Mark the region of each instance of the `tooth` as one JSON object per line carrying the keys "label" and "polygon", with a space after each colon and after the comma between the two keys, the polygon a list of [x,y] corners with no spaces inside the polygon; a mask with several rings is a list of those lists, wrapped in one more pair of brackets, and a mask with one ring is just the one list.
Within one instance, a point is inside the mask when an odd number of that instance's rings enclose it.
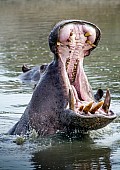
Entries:
{"label": "tooth", "polygon": [[86,43],[87,43],[93,47],[96,47],[95,43],[94,45],[90,40],[87,40]]}
{"label": "tooth", "polygon": [[107,89],[105,98],[104,103],[102,107],[105,112],[108,113],[109,108],[110,106],[111,98],[109,89]]}
{"label": "tooth", "polygon": [[68,66],[70,62],[70,58],[67,58],[66,63],[66,71],[68,68]]}
{"label": "tooth", "polygon": [[86,37],[93,35],[89,32],[87,32],[83,35]]}
{"label": "tooth", "polygon": [[76,77],[78,64],[79,64],[79,59],[76,59],[76,64],[75,62],[72,74],[72,82],[74,82]]}
{"label": "tooth", "polygon": [[73,93],[71,89],[69,89],[69,108],[74,111],[75,110],[74,103],[74,97]]}
{"label": "tooth", "polygon": [[84,107],[84,105],[82,105],[79,107],[79,111],[82,111]]}
{"label": "tooth", "polygon": [[88,113],[92,106],[93,102],[94,101],[91,102],[84,107],[83,112]]}
{"label": "tooth", "polygon": [[90,40],[86,40],[86,44],[87,42],[90,46],[92,43]]}
{"label": "tooth", "polygon": [[98,103],[90,109],[90,113],[94,114],[99,108],[103,105],[104,101],[101,101]]}
{"label": "tooth", "polygon": [[58,41],[57,44],[57,46],[64,46],[64,44]]}
{"label": "tooth", "polygon": [[57,42],[57,46],[60,46],[60,42]]}
{"label": "tooth", "polygon": [[76,74],[73,70],[72,75],[72,84],[75,80]]}

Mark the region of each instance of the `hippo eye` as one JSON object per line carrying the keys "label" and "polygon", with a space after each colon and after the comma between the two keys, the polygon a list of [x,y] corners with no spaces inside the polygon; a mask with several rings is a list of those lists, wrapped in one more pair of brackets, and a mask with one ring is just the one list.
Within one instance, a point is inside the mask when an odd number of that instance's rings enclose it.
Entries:
{"label": "hippo eye", "polygon": [[42,72],[45,67],[45,65],[41,65],[40,69]]}
{"label": "hippo eye", "polygon": [[43,64],[42,66],[41,64],[40,70],[42,74],[46,69],[47,67],[47,64]]}

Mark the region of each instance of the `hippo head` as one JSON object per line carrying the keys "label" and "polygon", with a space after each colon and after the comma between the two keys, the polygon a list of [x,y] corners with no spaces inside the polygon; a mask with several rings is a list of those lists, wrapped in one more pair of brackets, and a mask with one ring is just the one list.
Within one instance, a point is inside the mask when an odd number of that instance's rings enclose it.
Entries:
{"label": "hippo head", "polygon": [[54,61],[60,60],[63,65],[64,65],[65,69],[61,70],[61,74],[66,77],[67,81],[66,80],[66,85],[69,91],[68,96],[68,103],[64,111],[64,114],[61,114],[61,120],[63,124],[72,128],[77,128],[86,131],[91,130],[95,130],[104,127],[116,118],[116,115],[109,109],[110,105],[110,101],[111,99],[109,90],[107,90],[106,95],[104,101],[100,100],[99,95],[100,93],[96,94],[98,100],[97,102],[95,98],[92,93],[92,90],[90,86],[86,75],[83,68],[83,63],[84,57],[89,56],[91,51],[96,48],[100,39],[101,33],[99,28],[93,24],[85,21],[77,20],[64,20],[66,21],[59,22],[53,29],[50,34],[49,39],[49,45],[51,50],[54,54]]}

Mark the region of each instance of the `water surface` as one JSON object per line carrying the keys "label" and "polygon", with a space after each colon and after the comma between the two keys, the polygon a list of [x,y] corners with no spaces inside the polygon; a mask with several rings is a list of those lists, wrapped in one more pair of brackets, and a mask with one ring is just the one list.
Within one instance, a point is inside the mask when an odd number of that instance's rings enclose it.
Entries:
{"label": "water surface", "polygon": [[[0,0],[0,168],[1,170],[26,169],[24,170],[31,169],[70,169],[68,170],[77,169],[109,169],[120,169],[120,120],[119,116],[120,114],[120,57],[120,30],[119,32],[120,24],[119,20],[120,16],[120,3],[118,0],[114,1],[110,0],[110,1],[87,0],[83,1],[77,0],[73,1],[63,0],[59,1],[53,0],[50,1],[46,0],[4,0],[6,1]],[[38,141],[34,142],[27,140],[23,146],[18,146],[13,142],[16,137],[4,135],[17,121],[18,121],[25,109],[31,97],[33,91],[32,87],[21,83],[18,78],[18,76],[21,72],[21,67],[24,63],[31,66],[50,62],[53,58],[48,46],[48,37],[51,29],[57,22],[64,19],[80,19],[89,21],[94,23],[101,28],[102,34],[101,40],[98,47],[92,52],[90,56],[85,59],[84,68],[94,92],[99,88],[105,90],[109,87],[112,97],[111,108],[117,115],[117,119],[107,127],[98,131],[92,131],[90,134],[75,140],[57,138],[59,137],[39,139]]]}

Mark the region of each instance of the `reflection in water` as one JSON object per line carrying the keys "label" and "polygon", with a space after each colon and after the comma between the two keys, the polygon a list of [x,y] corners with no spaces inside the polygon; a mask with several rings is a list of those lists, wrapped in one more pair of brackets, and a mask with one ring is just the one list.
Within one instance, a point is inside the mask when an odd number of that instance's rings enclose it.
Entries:
{"label": "reflection in water", "polygon": [[110,155],[111,151],[110,148],[106,147],[104,148],[96,147],[89,144],[91,143],[83,143],[75,141],[73,143],[57,144],[57,145],[47,149],[47,150],[38,151],[34,153],[33,152],[32,161],[33,161],[32,165],[34,165],[35,169],[58,169],[62,170],[67,169],[71,170],[74,169],[88,170],[93,169],[106,169],[110,170],[111,168]]}
{"label": "reflection in water", "polygon": [[[77,142],[70,143],[64,142],[60,144],[53,145],[49,148],[39,151],[33,147],[31,143],[27,144],[21,147],[17,146],[8,140],[5,140],[1,134],[0,139],[0,169],[9,169],[11,170],[20,168],[21,169],[32,169],[29,164],[33,164],[36,169],[105,169],[120,169],[120,164],[119,159],[120,155],[119,136],[120,129],[119,118],[120,113],[119,109],[120,101],[120,68],[119,70],[120,63],[119,56],[120,58],[119,49],[120,43],[119,39],[120,33],[119,29],[120,25],[119,19],[120,17],[120,0],[111,1],[113,0],[106,1],[90,0],[79,1],[81,0],[63,0],[59,1],[55,0],[47,1],[49,0],[20,0],[22,1],[14,0],[0,0],[0,103],[0,133],[6,132],[19,118],[24,111],[31,97],[32,92],[32,88],[20,83],[17,77],[21,72],[21,67],[23,64],[36,65],[44,63],[48,63],[52,60],[51,53],[48,46],[48,35],[53,26],[59,21],[65,19],[80,19],[89,21],[94,23],[100,27],[102,31],[102,35],[100,44],[94,52],[92,52],[90,57],[86,57],[85,62],[85,70],[91,84],[94,92],[99,88],[106,90],[109,86],[112,96],[112,102],[111,109],[119,116],[110,126],[111,130],[110,137],[105,133],[96,140],[96,144],[100,140],[102,143],[100,147],[91,143],[88,139]],[[110,147],[104,147],[104,142],[111,143]],[[32,159],[29,160],[31,153],[27,151],[31,149],[32,151]]]}

